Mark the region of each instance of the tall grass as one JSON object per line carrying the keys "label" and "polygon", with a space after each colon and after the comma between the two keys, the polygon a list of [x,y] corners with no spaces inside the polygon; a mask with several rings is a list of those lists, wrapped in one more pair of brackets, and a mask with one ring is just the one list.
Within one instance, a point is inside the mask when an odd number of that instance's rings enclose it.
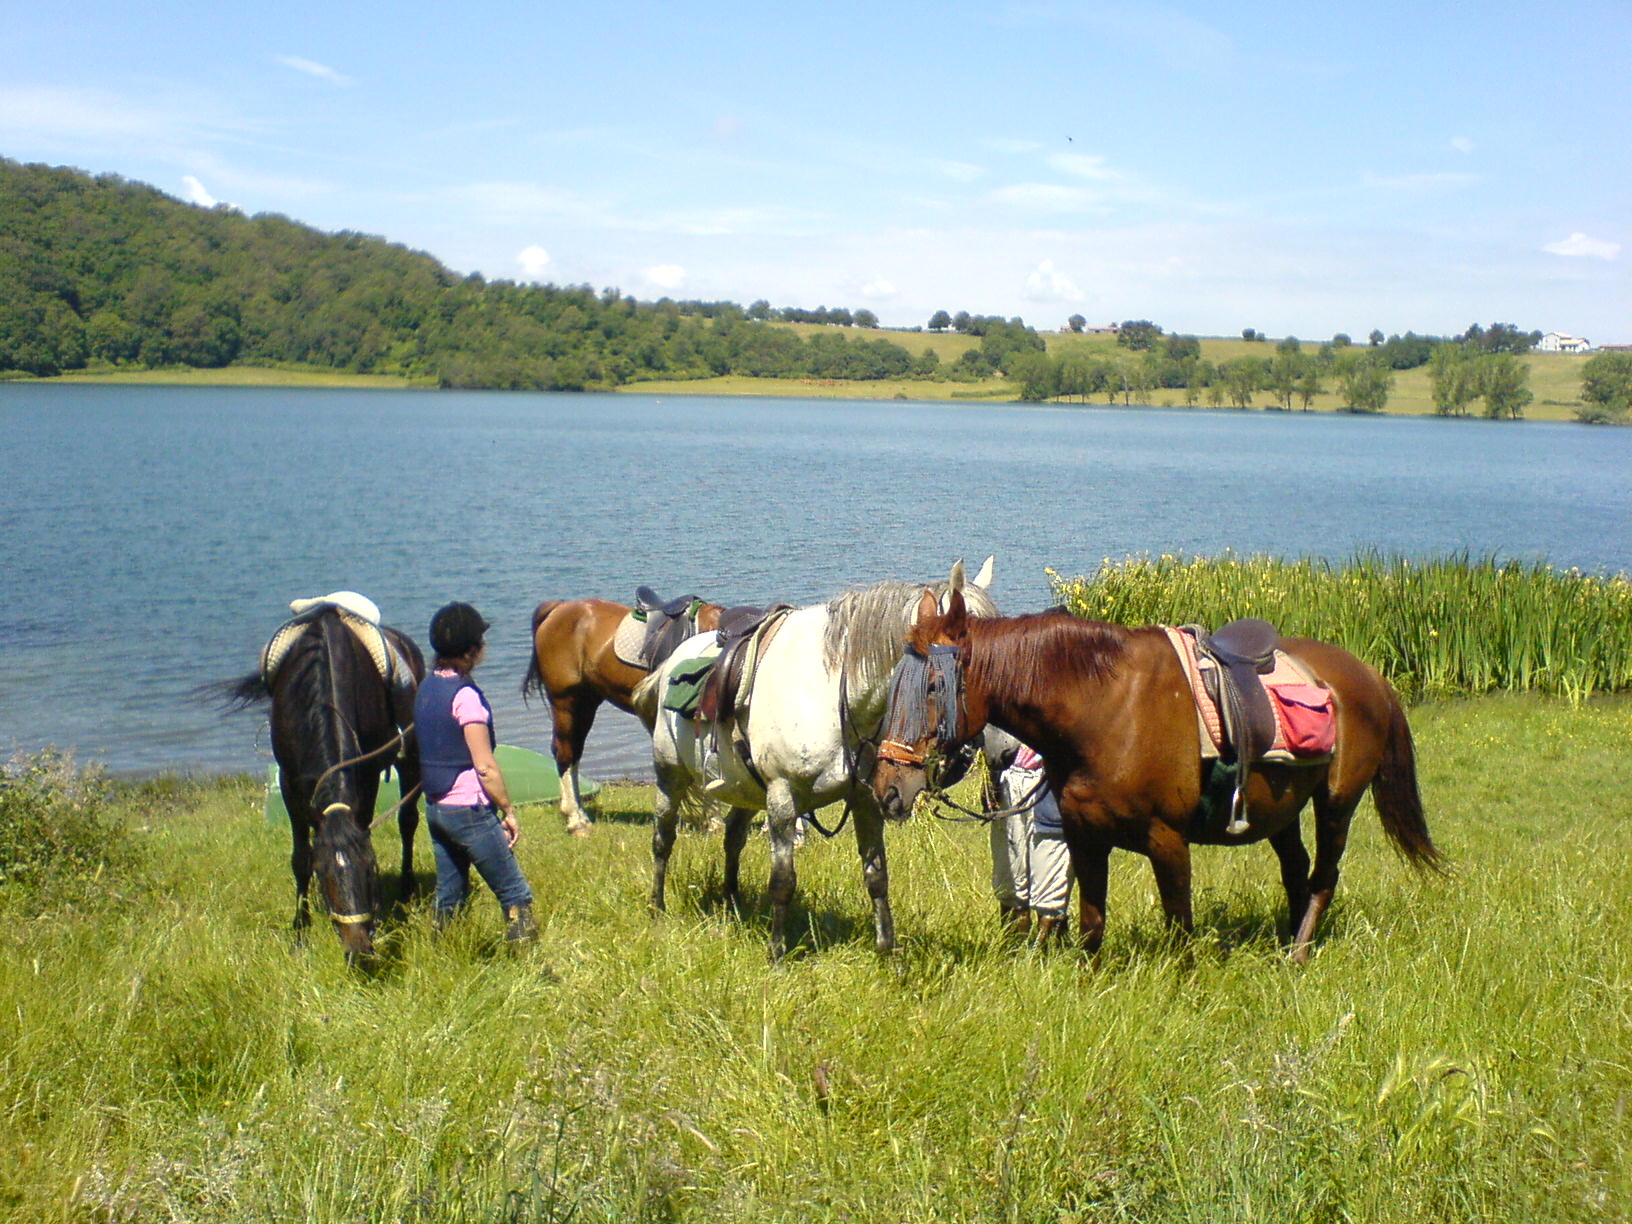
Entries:
{"label": "tall grass", "polygon": [[1283,634],[1312,637],[1340,644],[1382,670],[1405,695],[1413,697],[1484,693],[1499,690],[1545,692],[1580,701],[1592,693],[1632,689],[1632,584],[1624,575],[1607,578],[1533,565],[1457,556],[1419,561],[1372,552],[1338,565],[1315,559],[1161,557],[1105,561],[1094,575],[1068,578],[1049,572],[1057,599],[1079,616],[1127,624],[1198,623],[1212,628],[1236,617],[1260,617],[1278,625]]}
{"label": "tall grass", "polygon": [[[0,1221],[992,1221],[1560,1221],[1625,1219],[1632,1210],[1632,1070],[1626,1055],[1632,993],[1631,699],[1495,698],[1421,706],[1412,712],[1429,821],[1459,874],[1421,880],[1392,854],[1367,807],[1354,824],[1341,888],[1309,966],[1291,967],[1277,945],[1282,895],[1269,850],[1197,850],[1197,938],[1186,952],[1167,942],[1147,864],[1131,854],[1114,856],[1106,953],[1098,964],[1009,946],[998,937],[983,830],[920,818],[888,831],[900,954],[878,960],[853,843],[812,839],[799,853],[798,953],[777,969],[766,964],[768,852],[760,835],[745,850],[745,916],[721,912],[718,839],[685,832],[676,849],[665,919],[648,916],[650,789],[608,786],[593,839],[567,838],[554,811],[524,810],[520,857],[538,895],[539,946],[510,958],[489,896],[439,938],[417,904],[385,927],[378,973],[352,974],[321,924],[303,950],[291,944],[287,832],[266,826],[256,784],[149,786],[119,793],[107,809],[141,845],[139,889],[37,909],[0,889]],[[394,828],[375,831],[381,862],[394,862]]]}

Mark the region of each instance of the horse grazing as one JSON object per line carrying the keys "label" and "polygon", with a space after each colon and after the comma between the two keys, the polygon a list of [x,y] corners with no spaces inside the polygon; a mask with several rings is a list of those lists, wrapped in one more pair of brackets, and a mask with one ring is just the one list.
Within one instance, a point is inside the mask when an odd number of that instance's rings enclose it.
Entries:
{"label": "horse grazing", "polygon": [[[896,680],[900,689],[916,690],[916,718],[897,717],[894,697],[886,742],[871,779],[874,796],[887,814],[908,810],[924,788],[937,751],[972,738],[989,722],[1037,749],[1058,802],[1078,885],[1083,945],[1096,952],[1103,938],[1110,850],[1121,847],[1149,857],[1167,920],[1188,934],[1192,927],[1190,844],[1242,845],[1267,839],[1278,856],[1289,910],[1289,935],[1294,961],[1307,961],[1318,923],[1332,901],[1353,812],[1369,786],[1388,838],[1413,867],[1442,871],[1444,862],[1429,835],[1418,791],[1411,734],[1397,695],[1378,672],[1338,646],[1304,638],[1281,639],[1279,645],[1332,693],[1336,711],[1336,745],[1328,760],[1313,764],[1255,764],[1245,785],[1245,827],[1236,832],[1206,810],[1197,711],[1182,664],[1160,627],[1136,628],[1082,620],[1060,610],[1012,618],[972,619],[955,585],[944,614],[933,600],[922,600]],[[1301,837],[1299,813],[1314,799],[1315,851],[1313,870]]]}
{"label": "horse grazing", "polygon": [[[787,917],[796,886],[794,854],[797,820],[838,799],[850,804],[865,881],[873,903],[876,948],[885,953],[895,945],[881,812],[866,785],[865,761],[873,750],[884,707],[884,687],[903,649],[903,638],[921,596],[933,603],[939,592],[916,583],[888,581],[840,595],[828,602],[788,611],[762,641],[745,713],[721,709],[716,720],[684,716],[666,707],[676,669],[705,652],[715,639],[702,634],[687,641],[635,691],[634,700],[653,729],[657,793],[654,808],[652,907],[659,912],[665,908],[665,881],[680,808],[706,797],[726,804],[724,894],[732,908],[739,907],[739,861],[753,812],[766,810],[772,850],[770,953],[776,959],[785,952]],[[996,613],[987,593],[993,562],[990,557],[965,598],[978,614]],[[953,568],[961,582],[962,562]]]}
{"label": "horse grazing", "polygon": [[414,892],[412,849],[418,822],[419,761],[412,734],[414,696],[425,669],[422,654],[411,638],[394,629],[378,626],[394,681],[387,683],[373,656],[332,606],[311,617],[287,646],[269,678],[261,671],[229,684],[227,692],[240,706],[270,699],[272,745],[293,838],[292,866],[297,896],[293,927],[300,934],[311,924],[307,893],[314,866],[330,916],[350,962],[371,956],[379,901],[379,879],[370,830],[381,774],[389,764],[398,768],[404,800],[397,812],[402,845],[401,887],[404,900]]}
{"label": "horse grazing", "polygon": [[[579,767],[586,738],[603,701],[638,715],[632,703],[632,691],[651,672],[621,660],[614,648],[618,629],[632,610],[629,606],[595,598],[540,602],[532,617],[533,648],[521,690],[524,697],[541,693],[550,703],[552,723],[552,752],[561,780],[560,808],[569,833],[586,837],[591,824],[580,800]],[[718,605],[698,602],[692,615],[695,633],[715,629],[722,608]]]}

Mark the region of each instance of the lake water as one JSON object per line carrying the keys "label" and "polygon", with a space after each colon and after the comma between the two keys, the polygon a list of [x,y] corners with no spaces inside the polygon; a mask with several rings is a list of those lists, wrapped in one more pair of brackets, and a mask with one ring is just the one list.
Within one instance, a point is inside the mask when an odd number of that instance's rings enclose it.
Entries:
{"label": "lake water", "polygon": [[[602,395],[0,385],[0,592],[0,753],[57,743],[118,772],[259,770],[271,759],[260,712],[224,716],[188,696],[197,684],[247,673],[293,598],[353,588],[422,643],[431,612],[451,598],[473,601],[492,623],[489,660],[477,676],[493,703],[503,740],[548,751],[548,715],[520,701],[532,609],[541,599],[600,596],[628,603],[637,584],[734,603],[812,602],[877,578],[943,578],[954,559],[998,555],[994,592],[1005,612],[1036,610],[1050,602],[1044,567],[1075,575],[1127,554],[1224,551],[1342,559],[1365,547],[1416,556],[1460,550],[1601,572],[1632,572],[1632,430],[1549,424],[1171,410]],[[648,751],[636,720],[606,708],[588,742],[586,773],[601,777],[649,774]]]}

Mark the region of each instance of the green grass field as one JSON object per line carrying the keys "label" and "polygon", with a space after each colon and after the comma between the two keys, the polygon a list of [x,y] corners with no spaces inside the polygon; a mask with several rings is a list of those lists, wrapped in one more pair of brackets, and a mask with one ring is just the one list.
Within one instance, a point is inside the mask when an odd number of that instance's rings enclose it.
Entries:
{"label": "green grass field", "polygon": [[[286,831],[266,825],[257,784],[156,783],[125,790],[115,802],[141,855],[42,905],[0,884],[0,1219],[11,1221],[1275,1221],[1598,1221],[1632,1216],[1632,800],[1632,701],[1491,697],[1412,710],[1429,823],[1456,870],[1450,879],[1418,878],[1389,851],[1368,802],[1357,817],[1338,897],[1310,965],[1294,969],[1276,944],[1282,897],[1267,848],[1197,852],[1197,937],[1186,951],[1166,940],[1145,861],[1115,856],[1106,951],[1098,964],[1005,945],[997,936],[983,830],[919,817],[888,834],[900,954],[876,958],[852,841],[811,839],[799,854],[798,952],[778,968],[766,964],[765,839],[752,837],[745,858],[748,912],[740,921],[719,909],[719,838],[687,831],[676,848],[667,918],[648,917],[650,790],[608,786],[592,840],[567,838],[554,811],[524,810],[521,858],[538,894],[541,942],[518,959],[505,954],[490,897],[439,938],[418,905],[386,926],[376,975],[348,972],[327,929],[292,947]],[[375,832],[382,862],[395,861],[393,830]]]}

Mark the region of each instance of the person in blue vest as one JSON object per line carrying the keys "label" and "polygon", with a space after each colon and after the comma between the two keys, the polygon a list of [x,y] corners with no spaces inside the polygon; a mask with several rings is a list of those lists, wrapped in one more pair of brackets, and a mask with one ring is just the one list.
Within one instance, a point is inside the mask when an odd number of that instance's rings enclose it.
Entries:
{"label": "person in blue vest", "polygon": [[431,671],[419,685],[415,706],[415,722],[427,816],[437,869],[435,916],[441,927],[468,898],[470,869],[473,865],[498,899],[506,921],[506,937],[512,941],[529,941],[537,935],[532,915],[532,892],[513,852],[520,832],[504,778],[494,754],[496,739],[491,708],[470,674],[484,657],[487,623],[472,605],[456,601],[441,608],[431,620],[429,638],[436,657]]}

